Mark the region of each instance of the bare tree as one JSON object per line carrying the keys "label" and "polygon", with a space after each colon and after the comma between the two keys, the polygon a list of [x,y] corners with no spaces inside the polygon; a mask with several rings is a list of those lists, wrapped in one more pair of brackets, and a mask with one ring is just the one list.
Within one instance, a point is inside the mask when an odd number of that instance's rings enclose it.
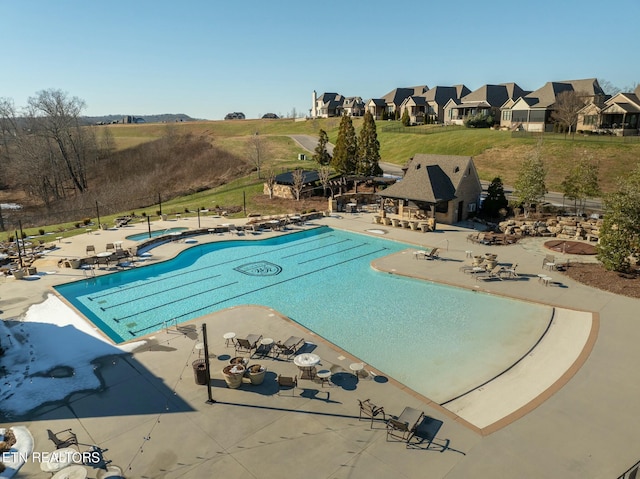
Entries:
{"label": "bare tree", "polygon": [[318,169],[318,173],[319,179],[323,187],[323,195],[326,196],[326,191],[329,183],[329,179],[332,171],[330,167],[326,166],[322,166]]}
{"label": "bare tree", "polygon": [[257,175],[258,179],[261,179],[261,166],[264,161],[267,154],[267,147],[262,137],[261,137],[257,131],[253,136],[250,137],[248,144],[248,155],[251,162],[255,167],[257,171]]}
{"label": "bare tree", "polygon": [[267,174],[266,180],[266,184],[268,191],[270,200],[271,199],[273,199],[274,190],[276,182],[276,175],[274,171],[273,170],[269,170]]}
{"label": "bare tree", "polygon": [[304,184],[304,171],[301,169],[297,169],[292,172],[292,189],[296,197],[296,201],[300,201],[300,197]]}
{"label": "bare tree", "polygon": [[551,117],[551,118],[567,128],[568,133],[572,134],[577,123],[579,110],[583,108],[588,100],[589,97],[587,93],[569,90],[561,92],[557,97]]}

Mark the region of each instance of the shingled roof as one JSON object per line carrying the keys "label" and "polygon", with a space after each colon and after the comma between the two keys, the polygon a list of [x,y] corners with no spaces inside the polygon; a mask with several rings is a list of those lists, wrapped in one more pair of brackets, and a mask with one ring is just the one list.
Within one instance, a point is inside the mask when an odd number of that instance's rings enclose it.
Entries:
{"label": "shingled roof", "polygon": [[434,203],[449,201],[456,198],[456,192],[473,159],[467,156],[416,154],[406,165],[404,178],[378,194],[384,197]]}

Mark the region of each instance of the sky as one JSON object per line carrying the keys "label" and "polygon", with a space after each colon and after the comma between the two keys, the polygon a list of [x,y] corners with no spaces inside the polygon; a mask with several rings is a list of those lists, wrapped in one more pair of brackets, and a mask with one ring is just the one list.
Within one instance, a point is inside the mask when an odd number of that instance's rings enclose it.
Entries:
{"label": "sky", "polygon": [[229,112],[243,112],[247,118],[258,118],[266,113],[309,115],[313,91],[377,99],[397,87],[465,84],[472,91],[486,84],[515,82],[524,90],[536,90],[548,82],[596,77],[623,91],[640,82],[640,62],[637,57],[637,20],[640,16],[640,0],[619,0],[611,4],[593,0],[573,1],[541,0],[530,2],[460,0],[446,2],[359,0],[311,2],[294,0],[216,2],[209,0],[170,1],[166,0],[112,0],[105,2],[70,0],[1,1],[0,6],[0,43],[4,55],[0,72],[0,98],[10,99],[20,109],[41,90],[56,89],[85,101],[84,116],[184,113],[194,118],[220,120]]}

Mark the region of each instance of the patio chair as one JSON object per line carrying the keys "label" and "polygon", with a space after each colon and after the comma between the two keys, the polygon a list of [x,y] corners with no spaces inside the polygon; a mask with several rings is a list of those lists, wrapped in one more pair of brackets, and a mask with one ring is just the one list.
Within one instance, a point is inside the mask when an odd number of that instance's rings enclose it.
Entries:
{"label": "patio chair", "polygon": [[280,389],[292,389],[292,395],[294,395],[297,384],[297,376],[292,377],[279,375],[278,376],[277,380],[279,389],[278,394],[280,394]]}
{"label": "patio chair", "polygon": [[242,353],[244,352],[249,353],[250,357],[251,357],[258,347],[259,343],[262,339],[262,335],[250,334],[244,339],[240,338],[236,338],[236,342],[235,347],[236,353]]}
{"label": "patio chair", "polygon": [[86,248],[86,253],[87,255],[91,254],[95,254],[95,246],[93,245],[87,245]]}
{"label": "patio chair", "polygon": [[304,346],[305,342],[303,338],[295,336],[291,336],[283,343],[278,341],[274,345],[274,352],[278,358],[281,353],[289,359],[292,357]]}
{"label": "patio chair", "polygon": [[385,422],[386,420],[386,415],[383,407],[374,405],[369,399],[363,400],[357,399],[360,407],[360,413],[359,420],[366,418],[371,418],[371,423],[370,428],[372,428],[374,419],[381,414]]}
{"label": "patio chair", "polygon": [[542,266],[543,269],[551,270],[555,270],[556,268],[555,256],[551,255],[546,255],[543,261]]}
{"label": "patio chair", "polygon": [[54,444],[56,447],[56,449],[67,448],[65,447],[76,446],[78,449],[78,442],[75,433],[73,433],[71,428],[55,433],[48,429],[47,428],[48,437]]}
{"label": "patio chair", "polygon": [[114,244],[112,243],[107,243],[106,246],[106,251],[115,251],[116,249]]}
{"label": "patio chair", "polygon": [[387,422],[387,442],[391,436],[392,437],[403,441],[408,442],[420,422],[424,416],[423,412],[410,407],[406,407],[398,418],[390,418]]}

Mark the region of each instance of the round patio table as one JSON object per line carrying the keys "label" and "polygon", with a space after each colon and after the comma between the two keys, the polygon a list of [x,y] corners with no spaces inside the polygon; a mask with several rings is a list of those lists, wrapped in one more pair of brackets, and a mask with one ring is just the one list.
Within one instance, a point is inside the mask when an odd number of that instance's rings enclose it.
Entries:
{"label": "round patio table", "polygon": [[112,252],[108,252],[109,251],[105,252],[101,252],[96,255],[98,257],[110,257],[112,254]]}
{"label": "round patio table", "polygon": [[311,353],[304,353],[296,356],[293,361],[296,366],[301,370],[301,378],[306,379],[311,379],[315,376],[314,371],[315,366],[320,363],[321,359],[318,355]]}

